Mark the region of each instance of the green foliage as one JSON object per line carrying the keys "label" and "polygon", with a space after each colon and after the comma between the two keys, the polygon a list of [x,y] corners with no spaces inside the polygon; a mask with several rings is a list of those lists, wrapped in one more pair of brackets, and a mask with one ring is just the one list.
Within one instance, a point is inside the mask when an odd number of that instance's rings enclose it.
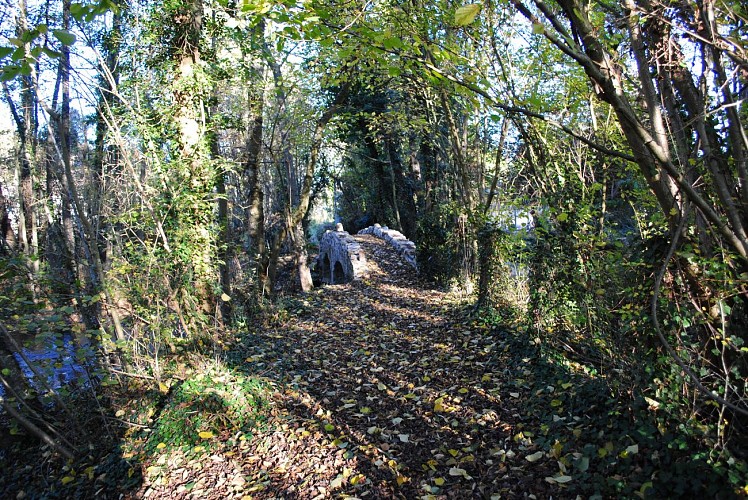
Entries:
{"label": "green foliage", "polygon": [[[528,278],[528,259],[527,244],[528,234],[525,229],[513,231],[501,230],[493,242],[493,249],[484,248],[488,241],[483,241],[483,230],[478,232],[479,244],[479,264],[481,268],[479,290],[479,299],[476,305],[480,316],[490,322],[508,325],[522,324],[526,321],[529,297]],[[484,285],[487,289],[487,301],[481,301]],[[487,275],[482,266],[494,266]]]}
{"label": "green foliage", "polygon": [[476,3],[472,4],[468,4],[458,8],[455,13],[455,24],[458,26],[466,26],[472,23],[480,12],[481,5]]}
{"label": "green foliage", "polygon": [[[38,64],[43,55],[51,59],[61,58],[61,52],[52,48],[54,41],[49,38],[50,33],[62,46],[71,46],[75,44],[77,39],[76,35],[69,30],[59,29],[51,29],[46,23],[41,23],[31,28],[27,29],[8,39],[11,46],[0,46],[0,81],[5,82],[12,80],[20,76],[30,76],[34,65]],[[109,0],[101,0],[92,4],[72,3],[70,7],[70,13],[78,21],[92,22],[96,17],[118,10],[116,2]]]}
{"label": "green foliage", "polygon": [[461,208],[455,204],[440,204],[433,207],[432,211],[420,217],[415,240],[418,251],[418,265],[422,272],[441,286],[447,286],[451,281],[460,278],[461,267],[455,264],[464,259],[464,241],[458,229],[458,220],[462,212]]}
{"label": "green foliage", "polygon": [[263,398],[264,385],[259,381],[236,373],[228,369],[217,366],[186,380],[178,382],[169,390],[169,396],[154,424],[152,432],[147,435],[146,449],[153,452],[164,447],[173,448],[193,447],[199,445],[209,448],[240,434],[242,440],[249,438],[262,423],[265,404]]}

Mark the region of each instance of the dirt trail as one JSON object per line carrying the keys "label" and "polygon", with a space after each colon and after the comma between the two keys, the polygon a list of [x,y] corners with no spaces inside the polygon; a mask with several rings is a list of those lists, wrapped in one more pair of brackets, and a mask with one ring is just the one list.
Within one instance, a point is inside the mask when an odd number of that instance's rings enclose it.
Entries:
{"label": "dirt trail", "polygon": [[251,356],[261,361],[257,370],[286,389],[276,397],[276,414],[288,428],[275,432],[267,442],[268,450],[258,450],[253,478],[263,487],[260,497],[309,498],[346,494],[382,498],[433,495],[460,498],[532,490],[545,491],[547,483],[510,472],[511,462],[529,450],[517,450],[514,425],[520,416],[508,389],[502,394],[501,376],[518,370],[501,363],[502,347],[493,334],[463,323],[444,293],[426,288],[412,269],[384,242],[371,236],[358,236],[369,261],[369,277],[346,285],[328,286],[308,297],[300,310],[275,327],[258,332]]}
{"label": "dirt trail", "polygon": [[[496,498],[519,497],[526,492],[559,497],[542,478],[555,472],[539,461],[531,475],[525,474],[526,456],[538,450],[518,433],[523,426],[516,386],[503,382],[510,377],[531,377],[530,371],[506,364],[508,346],[486,329],[466,323],[447,294],[425,287],[415,272],[384,242],[372,236],[357,236],[368,256],[370,275],[350,284],[323,287],[306,296],[289,299],[288,313],[279,317],[272,326],[261,327],[246,338],[242,355],[249,361],[243,369],[267,379],[277,388],[271,403],[272,419],[266,430],[244,446],[216,458],[205,470],[197,491],[201,496],[299,499],[351,497],[364,498]],[[146,484],[151,497],[192,497],[196,492]]]}

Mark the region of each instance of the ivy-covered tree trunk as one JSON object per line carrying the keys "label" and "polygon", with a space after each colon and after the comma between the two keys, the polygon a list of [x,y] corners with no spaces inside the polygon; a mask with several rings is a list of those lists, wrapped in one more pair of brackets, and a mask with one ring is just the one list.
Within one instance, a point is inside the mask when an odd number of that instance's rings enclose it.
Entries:
{"label": "ivy-covered tree trunk", "polygon": [[15,249],[16,240],[15,233],[11,225],[8,211],[9,203],[2,189],[2,185],[0,182],[0,255],[5,254]]}
{"label": "ivy-covered tree trunk", "polygon": [[476,305],[476,309],[490,311],[500,306],[501,287],[507,283],[503,276],[504,266],[499,257],[499,239],[502,233],[500,229],[491,223],[487,223],[478,233],[479,284],[478,289],[478,299]]}
{"label": "ivy-covered tree trunk", "polygon": [[205,108],[202,94],[207,78],[202,68],[200,46],[203,22],[203,4],[201,0],[190,0],[170,13],[177,32],[174,41],[175,71],[173,87],[174,107],[174,123],[177,133],[178,158],[170,167],[180,185],[173,187],[178,211],[173,226],[180,255],[180,276],[175,284],[176,300],[185,303],[179,305],[180,314],[187,312],[201,322],[214,310],[215,300],[213,289],[216,281],[214,256],[215,240],[211,230],[212,213],[210,200],[215,181],[215,177],[210,160]]}

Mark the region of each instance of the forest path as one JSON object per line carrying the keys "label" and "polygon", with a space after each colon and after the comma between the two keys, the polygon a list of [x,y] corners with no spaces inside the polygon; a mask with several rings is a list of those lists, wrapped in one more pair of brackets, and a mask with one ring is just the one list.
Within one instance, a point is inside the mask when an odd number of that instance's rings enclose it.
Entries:
{"label": "forest path", "polygon": [[361,498],[414,498],[430,494],[443,498],[488,498],[498,493],[504,498],[527,492],[558,494],[558,485],[552,486],[542,478],[559,472],[556,463],[540,460],[529,474],[524,469],[531,464],[523,458],[539,450],[521,435],[520,393],[529,390],[526,381],[533,373],[508,359],[517,353],[493,331],[467,321],[447,294],[425,287],[413,270],[383,241],[371,236],[356,236],[368,256],[369,277],[349,284],[324,287],[302,298],[292,299],[289,314],[249,335],[244,344],[250,371],[272,380],[278,390],[272,403],[273,420],[267,432],[257,436],[242,469],[255,498],[324,498],[350,495]]}

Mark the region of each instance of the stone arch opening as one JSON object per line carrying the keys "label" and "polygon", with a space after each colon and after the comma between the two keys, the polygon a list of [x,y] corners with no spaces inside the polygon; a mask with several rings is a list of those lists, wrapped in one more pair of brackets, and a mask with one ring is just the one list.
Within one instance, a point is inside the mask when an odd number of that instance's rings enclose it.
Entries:
{"label": "stone arch opening", "polygon": [[345,273],[341,262],[337,261],[335,264],[333,272],[332,281],[333,284],[337,284],[344,283],[346,279]]}

